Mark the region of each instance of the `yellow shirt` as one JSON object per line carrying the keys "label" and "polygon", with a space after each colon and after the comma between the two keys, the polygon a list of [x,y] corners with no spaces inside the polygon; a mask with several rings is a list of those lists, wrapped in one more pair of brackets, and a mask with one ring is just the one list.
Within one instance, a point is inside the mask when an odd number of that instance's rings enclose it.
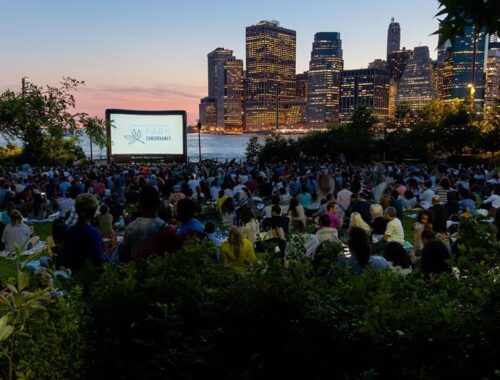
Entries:
{"label": "yellow shirt", "polygon": [[244,268],[247,263],[254,264],[256,263],[256,257],[254,251],[253,245],[248,239],[243,239],[243,245],[238,258],[235,253],[229,242],[224,242],[220,247],[220,253],[222,264],[225,266],[230,266],[238,268]]}
{"label": "yellow shirt", "polygon": [[224,195],[224,196],[221,197],[217,199],[216,204],[216,210],[219,212],[221,212],[221,207],[222,205],[228,197]]}

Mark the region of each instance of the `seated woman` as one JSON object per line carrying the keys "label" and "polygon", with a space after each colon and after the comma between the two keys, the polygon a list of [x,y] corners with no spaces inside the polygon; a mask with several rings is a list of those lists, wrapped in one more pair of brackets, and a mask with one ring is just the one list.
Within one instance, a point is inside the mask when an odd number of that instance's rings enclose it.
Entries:
{"label": "seated woman", "polygon": [[370,225],[372,229],[372,240],[374,243],[379,242],[383,238],[386,228],[387,222],[383,216],[383,209],[381,205],[377,204],[372,204],[370,207],[370,212],[372,219]]}
{"label": "seated woman", "polygon": [[417,220],[414,226],[414,256],[420,256],[423,249],[424,245],[422,238],[422,232],[428,228],[429,225],[432,229],[432,217],[433,215],[431,211],[427,210],[421,210],[417,216]]}
{"label": "seated woman", "polygon": [[248,239],[244,239],[242,231],[236,227],[232,227],[229,232],[228,240],[220,245],[220,255],[221,261],[224,266],[228,266],[242,270],[247,263],[254,265],[256,264],[256,257],[254,251],[253,245]]}
{"label": "seated woman", "polygon": [[329,217],[331,222],[329,226],[335,229],[338,230],[341,225],[341,223],[340,218],[337,212],[338,207],[336,201],[331,201],[327,204],[326,209],[326,213]]}
{"label": "seated woman", "polygon": [[13,252],[16,246],[24,250],[30,249],[36,242],[31,240],[31,232],[29,226],[28,226],[22,222],[23,218],[20,212],[14,209],[10,214],[10,223],[6,225],[3,231],[2,237],[2,241],[5,245],[5,251]]}
{"label": "seated woman", "polygon": [[229,228],[233,227],[235,225],[236,213],[236,209],[234,205],[234,202],[232,197],[228,197],[221,206],[221,210],[222,220],[224,227]]}
{"label": "seated woman", "polygon": [[361,273],[365,271],[368,266],[379,269],[388,269],[389,266],[385,258],[378,256],[372,256],[371,246],[369,242],[369,234],[361,228],[354,227],[349,230],[349,249],[351,256],[346,259],[340,260],[341,264],[348,266],[356,273]]}
{"label": "seated woman", "polygon": [[416,207],[417,201],[417,199],[412,190],[406,190],[403,195],[402,200],[403,208],[406,210],[410,210]]}
{"label": "seated woman", "polygon": [[179,236],[183,239],[198,235],[204,235],[204,227],[198,219],[194,218],[195,214],[195,205],[192,199],[185,198],[178,201],[177,206],[177,218],[181,223],[179,230]]}
{"label": "seated woman", "polygon": [[259,223],[255,217],[254,213],[251,207],[247,205],[245,205],[238,210],[239,216],[239,223],[242,229],[245,238],[249,239],[254,245],[257,240],[260,232],[260,228]]}
{"label": "seated woman", "polygon": [[316,233],[316,237],[317,236],[320,243],[324,242],[325,241],[329,241],[338,239],[338,233],[337,229],[331,227],[331,220],[328,214],[322,214],[319,220],[319,225],[320,227]]}
{"label": "seated woman", "polygon": [[306,224],[306,218],[304,208],[299,202],[297,198],[292,198],[289,205],[288,214],[292,222],[296,220],[299,220]]}
{"label": "seated woman", "polygon": [[360,213],[358,212],[352,212],[350,217],[349,226],[349,230],[353,228],[360,228],[363,230],[370,236],[371,232],[371,228],[363,219]]}
{"label": "seated woman", "polygon": [[300,220],[294,220],[292,224],[295,234],[294,236],[298,236],[298,239],[294,239],[292,238],[287,246],[287,250],[295,248],[295,252],[301,252],[301,254],[313,260],[316,250],[320,244],[320,242],[317,236],[306,232],[306,225]]}

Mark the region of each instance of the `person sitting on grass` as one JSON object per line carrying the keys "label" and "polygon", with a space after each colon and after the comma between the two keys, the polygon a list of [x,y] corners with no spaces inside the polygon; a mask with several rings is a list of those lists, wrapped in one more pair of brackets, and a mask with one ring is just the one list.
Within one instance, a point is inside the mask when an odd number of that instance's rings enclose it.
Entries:
{"label": "person sitting on grass", "polygon": [[78,216],[77,223],[67,229],[64,236],[64,254],[59,263],[75,272],[81,271],[84,267],[88,260],[93,266],[100,266],[107,260],[103,250],[103,244],[102,237],[99,231],[90,225],[90,223],[94,216],[98,205],[96,198],[91,194],[85,193],[77,196],[75,203],[75,209]]}
{"label": "person sitting on grass", "polygon": [[160,203],[160,195],[157,189],[150,185],[145,185],[139,195],[139,206],[140,216],[127,226],[121,248],[120,253],[120,258],[125,261],[135,259],[150,240],[159,233],[161,229],[166,223],[158,217],[158,210]]}
{"label": "person sitting on grass", "polygon": [[446,245],[442,242],[438,240],[430,240],[424,247],[422,252],[421,263],[421,272],[426,276],[437,275],[443,273],[451,273],[451,267],[449,263],[451,256],[449,251]]}
{"label": "person sitting on grass", "polygon": [[15,247],[19,247],[22,250],[26,250],[31,248],[34,242],[30,240],[31,233],[29,226],[23,223],[23,218],[20,212],[14,209],[10,214],[10,223],[6,225],[3,231],[2,237],[2,241],[5,245],[5,250],[12,252],[14,251]]}
{"label": "person sitting on grass", "polygon": [[318,238],[320,243],[324,242],[325,241],[329,241],[338,239],[338,232],[336,228],[331,227],[331,220],[329,215],[325,214],[324,214],[320,216],[319,221],[319,227],[320,227],[316,233],[316,235]]}
{"label": "person sitting on grass", "polygon": [[354,227],[349,230],[349,241],[348,245],[351,256],[346,259],[341,259],[341,264],[342,264],[351,268],[354,273],[362,273],[370,266],[379,269],[388,269],[389,266],[385,258],[376,255],[372,256],[372,249],[369,240],[369,234],[361,228]]}
{"label": "person sitting on grass", "polygon": [[256,263],[256,257],[254,251],[253,245],[248,239],[244,239],[242,231],[238,227],[234,227],[229,230],[229,236],[227,241],[221,244],[220,249],[220,255],[221,261],[224,266],[229,266],[241,270],[248,264],[255,265]]}
{"label": "person sitting on grass", "polygon": [[179,200],[177,204],[177,213],[176,218],[182,223],[178,230],[179,234],[182,239],[187,239],[193,236],[199,236],[204,235],[204,228],[198,219],[195,218],[195,204],[193,200],[187,198]]}
{"label": "person sitting on grass", "polygon": [[411,263],[411,258],[404,248],[400,243],[396,242],[391,242],[386,245],[384,252],[384,257],[387,261],[390,268],[396,272],[405,276],[412,272]]}

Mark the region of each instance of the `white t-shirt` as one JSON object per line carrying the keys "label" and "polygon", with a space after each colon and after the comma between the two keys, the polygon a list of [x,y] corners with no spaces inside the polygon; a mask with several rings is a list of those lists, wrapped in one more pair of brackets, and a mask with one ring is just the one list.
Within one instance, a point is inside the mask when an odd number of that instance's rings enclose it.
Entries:
{"label": "white t-shirt", "polygon": [[395,218],[387,223],[385,234],[389,237],[387,241],[390,242],[395,241],[400,243],[403,244],[405,240],[404,239],[404,230],[401,221],[397,218]]}
{"label": "white t-shirt", "polygon": [[13,251],[15,245],[17,245],[25,250],[27,249],[28,240],[30,239],[30,231],[29,227],[25,224],[16,225],[14,226],[10,223],[5,226],[2,237],[2,242],[6,244],[5,249],[8,251]]}

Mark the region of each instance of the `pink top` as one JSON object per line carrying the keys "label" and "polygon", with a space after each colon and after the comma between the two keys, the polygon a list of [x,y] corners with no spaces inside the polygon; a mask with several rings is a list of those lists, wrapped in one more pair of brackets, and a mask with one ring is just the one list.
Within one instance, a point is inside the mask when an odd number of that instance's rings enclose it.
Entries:
{"label": "pink top", "polygon": [[340,219],[338,215],[337,214],[330,211],[327,211],[326,213],[330,218],[331,222],[330,227],[333,228],[338,229],[340,225]]}

